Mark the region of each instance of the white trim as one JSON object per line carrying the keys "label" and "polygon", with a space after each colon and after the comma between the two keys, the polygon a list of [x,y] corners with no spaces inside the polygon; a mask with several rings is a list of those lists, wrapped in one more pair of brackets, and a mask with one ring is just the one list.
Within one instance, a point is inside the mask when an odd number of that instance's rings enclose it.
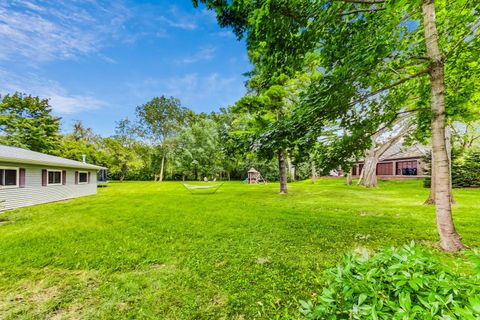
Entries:
{"label": "white trim", "polygon": [[[51,170],[47,169],[47,186],[54,186],[63,185],[62,180],[63,182],[63,174],[62,170]],[[58,183],[49,183],[49,173],[52,172],[59,172],[60,174],[60,182]]]}
{"label": "white trim", "polygon": [[[78,184],[81,185],[89,184],[88,177],[88,171],[78,171]],[[86,179],[88,179],[84,182],[81,182],[80,180],[80,176],[83,173],[87,174],[86,175]]]}
{"label": "white trim", "polygon": [[[0,166],[0,170],[15,170],[16,172],[16,185],[10,185],[6,186],[4,185],[0,185],[0,189],[6,189],[15,188],[19,188],[19,167],[12,167],[4,166]],[[5,180],[5,175],[3,177]]]}

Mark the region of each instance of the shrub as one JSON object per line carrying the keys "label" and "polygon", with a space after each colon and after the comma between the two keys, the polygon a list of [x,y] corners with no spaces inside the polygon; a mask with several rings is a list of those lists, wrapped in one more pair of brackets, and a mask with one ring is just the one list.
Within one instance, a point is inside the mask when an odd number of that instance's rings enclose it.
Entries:
{"label": "shrub", "polygon": [[456,275],[429,253],[416,247],[413,243],[400,248],[392,248],[384,250],[369,259],[367,256],[351,255],[345,257],[342,264],[326,271],[326,286],[315,302],[310,302],[301,301],[301,312],[310,319],[480,319],[480,282],[478,277],[463,275]]}
{"label": "shrub", "polygon": [[[456,155],[455,152],[452,156],[452,185],[454,188],[475,187],[480,187],[480,152],[476,151],[471,151],[463,156]],[[429,188],[431,184],[431,180],[428,176],[424,181],[424,187]],[[431,156],[429,155],[423,159],[430,167],[431,160]],[[430,174],[428,168],[425,173]]]}

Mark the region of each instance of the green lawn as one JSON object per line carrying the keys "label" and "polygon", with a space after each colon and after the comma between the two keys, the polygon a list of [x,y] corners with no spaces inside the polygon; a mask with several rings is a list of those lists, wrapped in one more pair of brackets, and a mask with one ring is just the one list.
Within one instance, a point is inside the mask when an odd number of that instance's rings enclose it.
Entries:
{"label": "green lawn", "polygon": [[[321,290],[322,272],[326,267],[336,264],[344,253],[364,247],[371,249],[414,241],[428,247],[436,247],[437,237],[433,207],[421,206],[428,193],[418,181],[381,183],[379,188],[374,190],[345,186],[343,180],[322,179],[315,186],[307,182],[290,183],[288,195],[277,195],[278,184],[249,186],[234,182],[228,183],[215,195],[191,195],[177,182],[160,183],[148,182],[114,183],[99,190],[98,195],[11,211],[0,216],[10,222],[0,224],[0,319],[110,319],[114,318],[201,319],[261,319],[298,317],[298,300],[310,298]],[[455,221],[465,243],[472,247],[479,247],[480,218],[480,190],[456,190]],[[450,255],[438,253],[442,258],[454,265],[463,262],[464,254]]]}

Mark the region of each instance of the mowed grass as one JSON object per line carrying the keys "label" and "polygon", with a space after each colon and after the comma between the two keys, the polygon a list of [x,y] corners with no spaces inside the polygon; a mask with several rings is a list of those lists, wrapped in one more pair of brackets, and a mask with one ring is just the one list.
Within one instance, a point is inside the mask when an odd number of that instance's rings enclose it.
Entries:
{"label": "mowed grass", "polygon": [[[307,181],[289,184],[289,195],[279,195],[277,183],[250,186],[234,182],[226,183],[215,195],[190,195],[179,182],[149,182],[112,183],[106,188],[101,188],[97,195],[6,212],[0,215],[7,223],[0,224],[0,319],[252,319],[299,318],[298,299],[312,299],[322,288],[322,270],[339,262],[343,254],[362,248],[373,249],[391,245],[399,245],[415,240],[418,244],[435,249],[438,238],[433,207],[421,205],[429,191],[422,188],[420,181],[382,182],[377,190],[344,185],[344,180],[322,179],[314,186]],[[455,223],[466,244],[472,248],[480,245],[480,189],[455,190],[456,204],[454,209]],[[453,265],[462,265],[466,254],[448,255],[436,251],[441,258]]]}

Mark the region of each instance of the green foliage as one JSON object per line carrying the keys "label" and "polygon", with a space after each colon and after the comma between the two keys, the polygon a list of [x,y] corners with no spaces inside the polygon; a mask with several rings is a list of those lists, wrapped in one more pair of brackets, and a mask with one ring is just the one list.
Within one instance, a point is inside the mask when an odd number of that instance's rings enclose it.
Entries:
{"label": "green foliage", "polygon": [[210,119],[204,120],[202,119],[184,128],[180,132],[175,142],[175,151],[173,156],[173,160],[177,166],[177,172],[184,176],[196,179],[206,177],[216,177],[219,170],[220,151],[218,133],[215,123]]}
{"label": "green foliage", "polygon": [[182,106],[180,101],[173,97],[166,97],[162,95],[161,97],[156,97],[144,104],[135,108],[140,125],[138,129],[139,133],[144,137],[151,140],[152,144],[162,144],[167,139],[171,138],[179,129],[184,122],[187,109]]}
{"label": "green foliage", "polygon": [[346,256],[338,267],[327,270],[325,276],[325,287],[315,302],[302,302],[302,311],[309,319],[469,319],[474,320],[480,318],[480,279],[472,276],[455,274],[446,265],[442,264],[430,253],[417,247],[413,243],[399,248],[386,249],[373,256],[355,254]]}
{"label": "green foliage", "polygon": [[452,166],[452,182],[453,186],[457,188],[470,187],[480,187],[480,152],[476,151],[471,151],[466,154],[464,158],[461,158],[456,161],[453,161]]}
{"label": "green foliage", "polygon": [[59,124],[60,118],[53,116],[51,107],[48,100],[28,95],[17,93],[1,97],[0,106],[0,138],[1,143],[28,149],[39,152],[54,154],[60,154],[59,145]]}
{"label": "green foliage", "polygon": [[[476,187],[480,187],[480,152],[478,151],[472,150],[467,152],[463,155],[458,155],[455,151],[452,155],[452,187],[457,188]],[[431,177],[424,178],[424,187],[429,188],[431,184]],[[428,156],[423,160],[429,165],[432,157]],[[429,174],[429,170],[427,170],[425,174]]]}

